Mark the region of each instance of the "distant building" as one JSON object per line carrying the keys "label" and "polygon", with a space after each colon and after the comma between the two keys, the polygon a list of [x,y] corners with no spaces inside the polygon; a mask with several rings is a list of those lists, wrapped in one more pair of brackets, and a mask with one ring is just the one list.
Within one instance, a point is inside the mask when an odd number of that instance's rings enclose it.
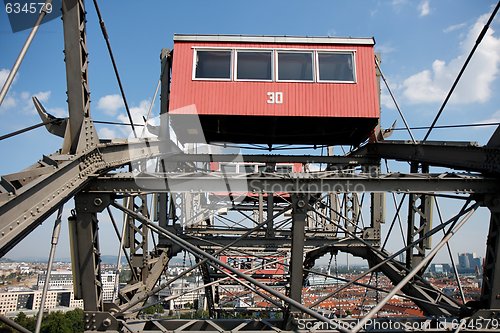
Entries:
{"label": "distant building", "polygon": [[[194,282],[190,282],[183,280],[171,283],[168,288],[165,288],[158,292],[158,300],[167,301],[167,308],[171,310],[184,308],[191,304],[197,304],[197,309],[203,309],[207,306],[204,301],[205,295],[205,288],[195,289],[201,285],[202,285],[201,280],[198,279]],[[166,282],[166,280],[163,276],[159,284]]]}
{"label": "distant building", "polygon": [[[55,271],[50,274],[49,286],[49,290],[62,289],[73,289],[73,276],[71,271]],[[45,283],[46,277],[46,273],[44,274],[39,274],[37,281],[37,286],[39,290],[42,290]]]}
{"label": "distant building", "polygon": [[459,253],[458,256],[458,265],[457,270],[458,268],[459,273],[463,273],[468,274],[475,273],[477,269],[480,273],[482,270],[482,259],[481,257],[477,257],[476,253]]}
{"label": "distant building", "polygon": [[[116,277],[116,273],[114,272],[105,272],[101,274],[102,288],[102,293],[103,301],[108,302],[112,302],[113,300],[113,294],[115,286]],[[115,294],[115,298],[116,298],[117,292],[116,290]]]}
{"label": "distant building", "polygon": [[[56,271],[51,273],[49,283],[49,290],[73,290],[73,276],[71,271]],[[114,272],[103,272],[101,275],[102,285],[103,301],[113,301],[113,293],[115,284],[116,276]],[[38,278],[37,285],[38,290],[42,290],[45,283],[46,274],[39,274]]]}
{"label": "distant building", "polygon": [[[41,301],[42,290],[32,290],[25,288],[18,288],[7,291],[9,292],[0,292],[0,314],[14,316],[21,312],[29,313],[31,312],[35,313],[39,310]],[[47,294],[44,308],[47,310],[55,310],[60,311],[71,310],[77,308],[83,308],[83,300],[75,300],[74,295],[72,290],[50,290]]]}
{"label": "distant building", "polygon": [[447,275],[452,273],[452,269],[451,265],[447,264],[431,264],[429,268],[429,272],[434,275]]}
{"label": "distant building", "polygon": [[[46,277],[46,273],[38,275],[36,286],[32,289],[28,288],[13,288],[4,292],[0,292],[0,314],[15,316],[21,311],[27,314],[34,314],[39,311],[43,288],[45,284]],[[64,271],[52,271],[50,275],[48,291],[44,308],[47,310],[67,311],[77,308],[83,308],[83,300],[76,300],[74,297],[73,275],[71,271],[68,270]],[[102,282],[102,297],[105,302],[112,302],[116,278],[115,272],[104,272],[101,274]]]}

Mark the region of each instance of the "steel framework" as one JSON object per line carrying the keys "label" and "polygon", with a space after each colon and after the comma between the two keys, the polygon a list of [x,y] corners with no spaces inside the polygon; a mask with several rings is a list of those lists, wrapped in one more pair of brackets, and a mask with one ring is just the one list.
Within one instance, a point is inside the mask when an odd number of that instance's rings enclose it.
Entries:
{"label": "steel framework", "polygon": [[[69,118],[47,128],[65,139],[60,151],[43,157],[34,165],[20,172],[0,177],[0,256],[4,255],[53,213],[74,197],[74,214],[69,218],[76,298],[84,299],[85,331],[157,332],[208,331],[218,332],[289,331],[299,332],[311,330],[353,332],[364,329],[377,331],[376,323],[369,321],[393,294],[412,300],[427,316],[428,320],[407,318],[396,320],[400,332],[417,323],[422,330],[448,331],[454,327],[451,321],[464,318],[470,321],[500,320],[500,141],[496,133],[485,147],[472,143],[383,141],[368,143],[344,155],[205,154],[184,152],[170,139],[168,120],[168,103],[172,52],[164,49],[161,54],[161,113],[163,122],[157,138],[105,141],[99,140],[90,114],[84,0],[63,0],[63,15]],[[423,278],[423,273],[435,254],[480,206],[487,207],[491,214],[481,296],[477,301],[464,304],[446,295]],[[200,272],[209,318],[186,320],[141,320],[139,315],[159,291],[169,287],[174,281],[195,270]],[[109,214],[114,225],[117,210],[125,215],[123,233],[116,228],[121,253],[125,254],[132,273],[126,287],[120,289],[113,302],[103,302],[99,245],[99,220],[103,214]],[[365,259],[370,267],[367,272],[346,281],[333,292],[306,306],[303,301],[303,288],[309,275],[319,274],[327,278],[333,275],[311,271],[315,261],[326,254],[336,255],[340,251]],[[351,319],[332,319],[319,308],[323,301],[333,298],[350,285],[364,286],[388,295],[358,322]],[[270,303],[265,310],[282,314],[281,319],[223,319],[223,304],[218,291],[231,281]],[[283,256],[286,273],[279,278],[259,276],[249,268],[243,272],[221,260],[222,255],[239,255],[258,258]],[[390,234],[397,220],[406,222],[405,244],[398,252],[388,252],[382,233],[386,219],[386,195],[394,200],[396,212],[389,229]],[[462,209],[451,218],[436,225],[433,221],[433,206],[441,196],[465,203]],[[178,277],[163,282],[162,276],[171,258],[184,251],[195,257],[195,263]],[[210,162],[230,162],[237,161],[265,166],[260,172],[237,173],[210,170]],[[391,291],[359,281],[368,274],[383,273],[396,287]],[[381,172],[381,159],[411,163],[410,173]],[[278,163],[301,163],[303,172],[280,173],[275,169]],[[327,166],[321,171],[308,171],[307,166],[313,162]],[[445,233],[438,245],[433,246],[431,240],[440,233]],[[430,173],[432,167],[446,167],[448,172]],[[37,109],[44,116],[43,106],[36,100]],[[465,324],[460,330],[471,331],[475,328]],[[400,194],[401,202],[396,205],[396,194]],[[398,260],[401,254],[405,254],[405,262]],[[402,217],[406,204],[406,221]]]}

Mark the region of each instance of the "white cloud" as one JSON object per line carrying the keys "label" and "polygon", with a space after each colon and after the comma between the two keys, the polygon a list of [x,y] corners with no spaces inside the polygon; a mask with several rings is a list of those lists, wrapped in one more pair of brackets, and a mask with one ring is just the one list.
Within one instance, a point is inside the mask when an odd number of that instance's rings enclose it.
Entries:
{"label": "white cloud", "polygon": [[58,118],[64,118],[68,117],[68,113],[65,109],[57,107],[55,108],[51,108],[47,109],[47,112],[52,115]]}
{"label": "white cloud", "polygon": [[402,10],[404,6],[405,7],[408,4],[409,0],[392,0],[391,3],[392,9],[395,13],[399,14]]}
{"label": "white cloud", "polygon": [[[395,51],[397,49],[390,44],[378,44],[380,45],[376,45],[376,51],[381,53],[382,55],[391,53]],[[383,62],[383,57],[382,60]]]}
{"label": "white cloud", "polygon": [[422,17],[426,16],[430,14],[430,7],[429,0],[422,0],[418,7],[419,12],[419,16]]}
{"label": "white cloud", "polygon": [[100,138],[111,139],[116,138],[118,137],[117,132],[107,127],[103,127],[99,129],[98,133]]}
{"label": "white cloud", "polygon": [[36,110],[32,100],[32,96],[36,96],[42,103],[47,103],[49,100],[51,95],[51,91],[41,91],[33,94],[27,91],[19,93],[15,91],[11,91],[6,97],[0,108],[0,112],[3,111],[14,108],[22,113],[27,114],[36,114]]}
{"label": "white cloud", "polygon": [[10,109],[16,106],[17,104],[17,102],[15,98],[11,96],[8,95],[4,100],[1,106],[1,108],[0,110],[5,110]]}
{"label": "white cloud", "polygon": [[[134,106],[130,108],[131,116],[134,124],[140,124],[140,125],[144,124],[144,118],[147,118],[147,114],[149,110],[150,104],[150,100],[142,100],[138,106]],[[122,113],[117,116],[118,121],[129,124],[130,122],[127,114]],[[122,126],[122,129],[125,135],[131,135],[132,131],[130,126]],[[141,134],[143,129],[142,125],[141,127],[136,126],[135,129],[139,137]]]}
{"label": "white cloud", "polygon": [[389,93],[385,90],[387,89],[383,89],[381,93],[380,100],[381,105],[386,108],[391,109],[396,109],[394,102],[391,97]]}
{"label": "white cloud", "polygon": [[[442,102],[464,63],[467,56],[474,44],[476,39],[486,22],[488,15],[482,15],[469,31],[460,45],[461,50],[461,54],[447,63],[439,59],[434,61],[431,69],[424,70],[407,78],[403,83],[404,95],[409,102],[416,103],[429,103]],[[500,63],[500,39],[494,36],[495,31],[490,28],[486,33],[481,44],[476,51],[452,97],[450,103],[462,104],[488,101],[491,95],[491,88],[492,84],[497,77]]]}
{"label": "white cloud", "polygon": [[[2,103],[0,107],[0,112],[10,109],[14,107],[18,104],[15,97],[14,97],[12,93],[9,93],[5,98]],[[5,68],[0,68],[0,90],[2,89],[5,83],[10,72],[10,70]],[[14,79],[14,83],[15,82],[17,78],[17,74]]]}
{"label": "white cloud", "polygon": [[[35,93],[33,96],[37,97],[40,102],[48,102],[49,99],[51,95],[51,91],[40,91],[42,92]],[[31,99],[31,95],[30,97],[28,93],[28,99]]]}
{"label": "white cloud", "polygon": [[1,69],[0,70],[0,88],[1,86],[2,88],[5,83],[10,72],[10,70],[3,68]]}
{"label": "white cloud", "polygon": [[[144,124],[143,117],[146,117],[149,109],[150,103],[150,101],[146,100],[144,100],[140,102],[138,106],[132,107],[131,106],[130,111],[134,124]],[[130,122],[127,114],[119,114],[118,117],[119,121],[128,123]]]}
{"label": "white cloud", "polygon": [[392,0],[391,4],[394,6],[397,6],[395,7],[403,5],[407,3],[407,0]]}
{"label": "white cloud", "polygon": [[454,31],[459,30],[465,27],[466,25],[466,23],[461,23],[457,24],[451,25],[442,30],[445,33],[449,33]]}
{"label": "white cloud", "polygon": [[116,115],[117,111],[121,108],[124,107],[124,103],[122,98],[121,96],[117,94],[112,94],[114,95],[108,95],[104,96],[99,99],[97,107],[105,112],[106,114],[111,115]]}
{"label": "white cloud", "polygon": [[36,114],[36,110],[33,103],[32,99],[32,95],[38,98],[40,102],[45,103],[47,103],[51,95],[51,91],[42,91],[32,94],[30,92],[24,91],[20,93],[18,97],[18,101],[19,109],[25,113],[32,114]]}

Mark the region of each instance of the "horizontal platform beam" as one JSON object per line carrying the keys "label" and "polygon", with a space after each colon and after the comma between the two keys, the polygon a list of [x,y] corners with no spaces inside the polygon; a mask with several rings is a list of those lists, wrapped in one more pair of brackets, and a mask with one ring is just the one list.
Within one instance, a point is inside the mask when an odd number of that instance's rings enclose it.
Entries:
{"label": "horizontal platform beam", "polygon": [[434,166],[446,167],[461,170],[473,171],[496,175],[500,174],[500,149],[496,148],[479,146],[475,143],[469,142],[427,142],[423,143],[419,142],[415,143],[408,141],[383,141],[385,142],[373,143],[368,144],[354,152],[356,156],[364,156],[368,157],[390,159],[404,161],[425,163]]}
{"label": "horizontal platform beam", "polygon": [[341,156],[337,155],[333,156],[299,155],[284,155],[262,154],[175,154],[165,157],[165,162],[238,162],[243,161],[247,163],[321,163],[339,165],[379,165],[380,158],[364,156]]}
{"label": "horizontal platform beam", "polygon": [[[232,245],[233,248],[261,251],[265,251],[267,249],[277,249],[288,248],[291,246],[291,242],[290,238],[276,237],[272,238],[258,237],[252,237],[250,238],[244,238],[238,241],[236,244]],[[306,237],[305,242],[305,247],[310,248],[316,248],[325,246],[332,247],[337,247],[340,249],[347,247],[366,247],[366,244],[354,239],[344,239],[338,238],[336,239],[320,237]],[[217,249],[232,243],[237,237],[214,236],[206,239],[206,241],[202,239],[192,237],[189,235],[179,235],[180,237],[194,245],[203,248]],[[373,241],[367,240],[366,242],[371,244],[374,246],[378,245],[378,241]],[[221,246],[215,245],[215,243],[220,245]]]}
{"label": "horizontal platform beam", "polygon": [[497,179],[479,176],[452,174],[405,174],[395,173],[372,176],[365,174],[344,174],[323,172],[315,173],[293,173],[280,175],[232,174],[213,173],[160,173],[135,175],[131,173],[123,173],[98,177],[87,186],[86,191],[96,192],[127,193],[150,192],[188,192],[255,193],[261,192],[270,193],[309,193],[332,192],[342,193],[349,192],[384,192],[417,193],[447,192],[462,193],[498,193],[500,189],[500,184]]}

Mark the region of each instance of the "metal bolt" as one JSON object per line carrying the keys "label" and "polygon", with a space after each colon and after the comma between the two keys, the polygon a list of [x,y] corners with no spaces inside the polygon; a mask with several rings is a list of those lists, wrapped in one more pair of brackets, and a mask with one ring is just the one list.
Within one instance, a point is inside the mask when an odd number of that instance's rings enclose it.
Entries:
{"label": "metal bolt", "polygon": [[111,320],[108,318],[107,318],[103,320],[102,325],[105,327],[109,327],[111,324]]}

